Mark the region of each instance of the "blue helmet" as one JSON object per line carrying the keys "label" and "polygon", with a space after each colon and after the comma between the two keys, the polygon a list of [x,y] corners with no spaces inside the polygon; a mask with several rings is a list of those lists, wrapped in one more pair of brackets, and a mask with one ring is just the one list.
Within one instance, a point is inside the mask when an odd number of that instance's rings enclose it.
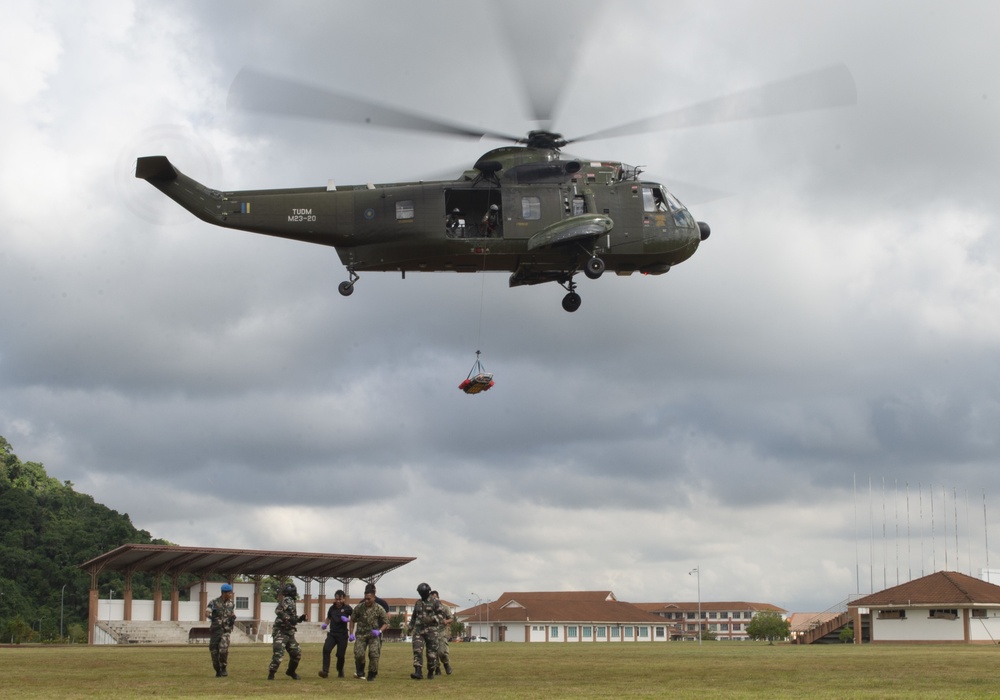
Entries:
{"label": "blue helmet", "polygon": [[224,594],[224,592],[231,592],[233,591],[233,587],[229,583],[225,583],[221,585],[221,590]]}

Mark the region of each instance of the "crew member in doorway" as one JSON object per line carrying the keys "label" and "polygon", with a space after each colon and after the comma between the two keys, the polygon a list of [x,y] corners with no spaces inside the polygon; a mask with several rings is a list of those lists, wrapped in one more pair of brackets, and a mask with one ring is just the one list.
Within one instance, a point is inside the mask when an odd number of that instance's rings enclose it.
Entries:
{"label": "crew member in doorway", "polygon": [[483,232],[486,237],[492,237],[496,231],[498,232],[500,223],[499,214],[499,208],[497,204],[492,204],[489,209],[484,215],[482,219],[482,228]]}

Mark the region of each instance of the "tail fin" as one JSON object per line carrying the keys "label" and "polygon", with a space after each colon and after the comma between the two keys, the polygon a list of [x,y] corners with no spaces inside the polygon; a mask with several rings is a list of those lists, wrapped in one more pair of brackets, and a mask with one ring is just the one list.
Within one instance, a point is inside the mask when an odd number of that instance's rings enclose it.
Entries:
{"label": "tail fin", "polygon": [[148,156],[138,158],[136,164],[136,178],[147,180],[172,180],[177,177],[178,172],[169,161],[166,156]]}

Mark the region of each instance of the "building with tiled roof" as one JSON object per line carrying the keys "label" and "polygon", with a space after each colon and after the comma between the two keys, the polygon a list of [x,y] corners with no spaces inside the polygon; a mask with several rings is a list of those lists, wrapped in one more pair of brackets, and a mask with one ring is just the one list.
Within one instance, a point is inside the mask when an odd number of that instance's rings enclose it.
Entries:
{"label": "building with tiled roof", "polygon": [[870,620],[870,642],[926,642],[995,643],[1000,637],[1000,586],[958,572],[940,571],[851,601],[848,606],[855,629],[861,629],[864,615]]}
{"label": "building with tiled roof", "polygon": [[617,600],[611,591],[565,591],[561,592],[504,592],[497,601],[489,601],[457,613],[472,637],[484,637],[489,641],[528,642],[647,642],[666,641],[670,639],[669,626],[662,618],[647,612],[635,605]]}
{"label": "building with tiled roof", "polygon": [[670,622],[674,629],[672,639],[698,640],[699,618],[703,635],[707,631],[717,640],[736,641],[749,641],[746,629],[753,616],[760,612],[774,612],[786,616],[787,610],[770,604],[738,601],[702,601],[695,602],[635,603],[641,609],[665,619]]}

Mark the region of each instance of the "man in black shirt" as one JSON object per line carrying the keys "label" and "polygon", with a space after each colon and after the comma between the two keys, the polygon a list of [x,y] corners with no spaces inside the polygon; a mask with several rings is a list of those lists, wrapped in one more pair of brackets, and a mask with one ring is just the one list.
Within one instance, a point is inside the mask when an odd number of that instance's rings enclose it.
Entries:
{"label": "man in black shirt", "polygon": [[351,606],[346,603],[346,597],[343,590],[336,590],[334,602],[329,608],[326,618],[321,629],[329,629],[323,648],[323,666],[318,675],[323,678],[327,678],[329,673],[332,649],[336,646],[337,669],[338,677],[344,678],[345,655],[348,642],[348,623],[353,610]]}

